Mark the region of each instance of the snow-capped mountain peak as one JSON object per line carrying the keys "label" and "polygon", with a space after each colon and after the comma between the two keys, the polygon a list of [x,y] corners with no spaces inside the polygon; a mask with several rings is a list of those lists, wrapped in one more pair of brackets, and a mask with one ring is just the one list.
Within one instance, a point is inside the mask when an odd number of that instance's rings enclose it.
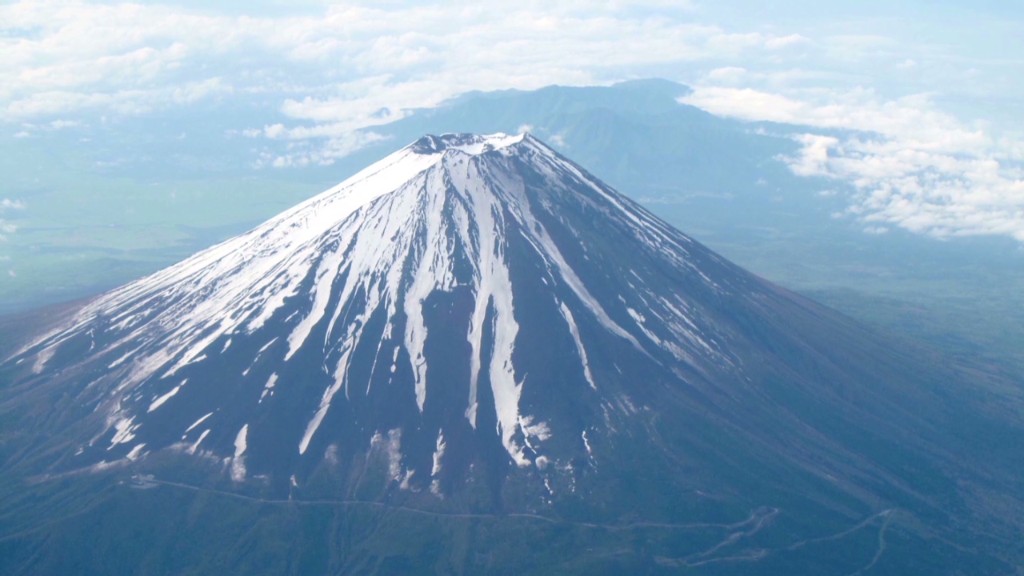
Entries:
{"label": "snow-capped mountain peak", "polygon": [[[86,346],[90,351],[77,366],[104,368],[89,386],[98,409],[107,415],[105,427],[92,442],[104,455],[137,456],[169,446],[220,454],[233,461],[232,477],[245,478],[246,467],[237,465],[268,436],[291,439],[291,454],[274,458],[299,461],[337,441],[337,417],[388,396],[387,413],[359,432],[365,439],[386,431],[396,413],[413,419],[431,447],[456,443],[451,427],[494,434],[514,463],[527,467],[588,451],[581,439],[589,426],[613,427],[616,416],[637,410],[627,385],[608,379],[609,371],[640,359],[668,369],[701,372],[703,365],[728,366],[733,362],[686,295],[662,292],[665,271],[713,292],[719,288],[693,262],[691,241],[528,135],[427,135],[339,184],[251,230],[155,274],[101,296],[81,310],[73,320],[21,352],[41,374],[62,351]],[[546,391],[577,395],[595,416],[572,423],[533,401],[524,403],[524,390]],[[429,479],[444,463],[423,457],[402,459],[402,473]],[[568,346],[556,357],[531,351],[539,338],[550,336]],[[601,357],[604,349],[624,345],[619,359]],[[569,443],[555,450],[545,445],[557,433]],[[396,420],[394,429],[410,434],[410,421]],[[700,259],[722,264],[699,247]],[[270,432],[259,420],[280,420]]]}

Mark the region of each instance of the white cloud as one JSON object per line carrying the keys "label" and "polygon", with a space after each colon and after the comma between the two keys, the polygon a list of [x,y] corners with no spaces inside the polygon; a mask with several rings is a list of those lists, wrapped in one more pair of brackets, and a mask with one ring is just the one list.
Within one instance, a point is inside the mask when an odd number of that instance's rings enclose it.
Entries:
{"label": "white cloud", "polygon": [[829,176],[829,150],[834,148],[839,144],[838,138],[813,134],[803,134],[796,137],[803,146],[798,156],[788,160],[792,171],[801,176]]}
{"label": "white cloud", "polygon": [[787,48],[811,43],[809,39],[799,34],[790,34],[785,36],[772,37],[765,39],[764,44],[766,48],[774,50]]}
{"label": "white cloud", "polygon": [[748,75],[748,71],[746,68],[734,66],[728,66],[714,69],[707,73],[706,78],[711,82],[718,84],[734,85],[743,81]]}
{"label": "white cloud", "polygon": [[7,221],[0,219],[0,241],[6,241],[10,235],[15,233],[17,229],[15,225]]}
{"label": "white cloud", "polygon": [[344,132],[314,143],[300,141],[292,144],[284,154],[276,155],[267,153],[263,155],[257,165],[261,166],[268,165],[275,168],[284,168],[328,165],[368,145],[386,139],[382,135],[369,131]]}
{"label": "white cloud", "polygon": [[750,120],[760,120],[784,123],[804,123],[798,121],[806,115],[808,106],[803,103],[781,95],[747,88],[735,88],[715,86],[704,86],[698,88],[689,95],[680,99],[681,102],[701,108],[718,115],[730,116]]}
{"label": "white cloud", "polygon": [[547,140],[553,145],[560,148],[565,149],[569,148],[568,144],[565,140],[565,135],[562,133],[558,133],[554,134],[547,135]]}
{"label": "white cloud", "polygon": [[118,113],[143,113],[169,105],[182,105],[233,91],[250,94],[273,87],[297,95],[283,100],[282,109],[287,115],[319,123],[347,122],[383,108],[395,110],[432,105],[463,91],[509,88],[534,88],[552,83],[571,84],[598,83],[621,79],[627,68],[638,66],[667,73],[676,64],[710,58],[740,58],[756,60],[763,51],[791,50],[807,42],[796,34],[733,33],[718,27],[693,23],[688,3],[654,1],[597,5],[581,2],[556,3],[532,1],[511,5],[493,0],[470,5],[429,2],[412,6],[396,3],[354,3],[324,6],[319,14],[283,17],[254,17],[175,8],[164,5],[33,0],[0,5],[0,119],[17,120],[94,109]]}
{"label": "white cloud", "polygon": [[[0,199],[0,214],[10,211],[17,210],[22,210],[26,208],[26,204],[21,200],[6,198]],[[0,242],[8,240],[9,236],[13,234],[17,231],[17,226],[4,218],[0,218]]]}
{"label": "white cloud", "polygon": [[82,126],[82,122],[73,120],[68,120],[58,119],[50,122],[46,125],[48,129],[55,130],[60,130],[74,128]]}
{"label": "white cloud", "polygon": [[[1005,141],[992,137],[983,127],[967,126],[936,108],[928,95],[913,95],[893,100],[883,100],[867,89],[842,93],[823,91],[786,95],[745,88],[709,86],[699,87],[682,101],[716,113],[752,120],[763,120],[806,125],[809,131],[795,137],[802,147],[796,156],[786,159],[793,173],[804,176],[822,176],[849,183],[853,189],[847,213],[871,224],[865,231],[878,233],[889,225],[939,237],[982,235],[1007,235],[1024,242],[1024,167],[1020,147],[1004,146]],[[839,136],[813,132],[814,127],[848,131]]]}
{"label": "white cloud", "polygon": [[283,124],[277,123],[278,124],[268,125],[264,127],[262,133],[268,138],[273,139],[277,139],[282,137],[286,135],[288,131],[286,127]]}
{"label": "white cloud", "polygon": [[[286,167],[329,163],[381,137],[365,129],[403,117],[411,109],[432,106],[468,90],[531,89],[550,84],[604,84],[634,76],[678,76],[706,72],[687,102],[721,115],[807,125],[800,152],[789,161],[794,172],[849,182],[855,191],[849,212],[878,228],[890,225],[936,235],[1007,234],[1024,239],[1020,185],[1024,148],[1019,137],[994,136],[989,127],[965,124],[937,109],[929,93],[887,98],[870,88],[813,90],[845,73],[844,81],[871,87],[872,67],[911,76],[937,69],[934,50],[903,52],[901,44],[888,35],[842,34],[836,27],[811,37],[768,24],[758,29],[737,31],[699,21],[704,7],[671,0],[605,3],[528,0],[515,4],[486,0],[472,4],[376,2],[313,3],[291,16],[260,16],[141,3],[91,3],[78,0],[23,0],[0,5],[0,118],[19,139],[41,131],[93,125],[102,116],[147,114],[222,98],[258,97],[268,117],[231,133],[264,140],[277,151],[261,155],[261,164]],[[857,135],[826,133],[823,129],[860,131]],[[973,68],[977,63],[964,60],[958,70]]]}
{"label": "white cloud", "polygon": [[214,96],[231,94],[233,91],[233,87],[225,82],[222,78],[216,77],[205,79],[201,81],[187,82],[175,87],[169,91],[170,100],[176,104],[190,104]]}
{"label": "white cloud", "polygon": [[824,55],[835,62],[852,63],[863,63],[875,61],[881,58],[889,58],[900,49],[894,38],[877,34],[839,34],[821,38],[817,45]]}

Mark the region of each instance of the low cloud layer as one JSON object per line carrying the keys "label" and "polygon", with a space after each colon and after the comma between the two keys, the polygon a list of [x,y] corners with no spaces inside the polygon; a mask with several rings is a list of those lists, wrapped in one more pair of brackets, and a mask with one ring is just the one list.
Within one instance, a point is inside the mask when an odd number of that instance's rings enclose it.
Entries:
{"label": "low cloud layer", "polygon": [[0,242],[6,241],[10,235],[17,231],[17,226],[4,217],[9,213],[13,211],[19,211],[25,209],[25,203],[19,200],[7,198],[0,198]]}
{"label": "low cloud layer", "polygon": [[[939,109],[935,89],[975,95],[1008,94],[1020,65],[1004,57],[1019,28],[999,14],[1006,27],[990,26],[996,51],[988,51],[982,38],[975,46],[907,45],[897,7],[892,27],[872,16],[858,26],[855,5],[822,24],[783,14],[777,22],[760,22],[761,3],[751,3],[750,19],[709,2],[652,0],[625,3],[545,2],[530,0],[513,5],[489,0],[472,4],[375,2],[328,3],[304,0],[283,9],[277,4],[196,9],[167,4],[25,0],[0,5],[0,128],[17,138],[99,124],[108,116],[157,114],[213,101],[258,102],[267,121],[237,128],[236,134],[265,145],[257,161],[265,166],[286,167],[329,164],[376,139],[372,131],[355,131],[399,119],[410,109],[432,106],[469,90],[531,89],[554,83],[566,85],[605,84],[624,79],[659,76],[697,85],[687,102],[720,115],[807,125],[800,154],[786,160],[796,174],[833,178],[853,186],[848,212],[876,234],[894,226],[937,236],[1000,234],[1024,240],[1023,139],[989,125],[966,123]],[[932,19],[946,10],[949,29],[961,29],[954,8],[930,10]],[[12,232],[10,221],[1,223],[0,236]],[[954,43],[960,35],[936,35]]]}
{"label": "low cloud layer", "polygon": [[928,95],[916,95],[886,101],[870,91],[862,90],[786,95],[748,88],[707,85],[698,87],[682,101],[715,113],[750,120],[761,120],[806,126],[807,131],[795,137],[802,147],[796,156],[784,159],[797,175],[826,177],[850,184],[853,190],[846,214],[861,219],[869,233],[883,233],[889,225],[938,237],[1005,235],[1024,242],[1024,157],[1020,144],[1010,138],[997,139],[985,125],[969,126],[938,110]]}
{"label": "low cloud layer", "polygon": [[[668,2],[637,3],[628,10],[577,3],[507,5],[490,1],[454,9],[443,3],[407,7],[390,3],[349,4],[324,7],[312,15],[283,17],[228,15],[151,5],[32,1],[0,6],[0,100],[6,120],[96,108],[130,113],[231,92],[273,90],[307,95],[282,104],[290,116],[327,121],[370,115],[384,105],[394,108],[425,106],[468,89],[533,88],[554,82],[587,83],[622,75],[630,67],[784,50],[800,44],[800,36],[733,33],[676,17],[681,9]],[[376,102],[361,109],[365,96],[377,92]]]}
{"label": "low cloud layer", "polygon": [[354,129],[394,120],[407,109],[429,107],[464,91],[513,88],[530,89],[550,84],[595,84],[642,76],[669,76],[682,63],[727,58],[761,59],[799,50],[806,39],[797,34],[737,33],[694,21],[689,3],[654,0],[597,6],[581,2],[508,4],[496,2],[455,5],[439,2],[407,6],[399,3],[359,2],[338,5],[298,4],[292,15],[243,14],[155,5],[31,0],[0,5],[0,121],[19,123],[82,115],[145,114],[206,100],[268,94],[279,103],[277,112],[289,121],[248,127],[248,135],[313,144],[296,146],[288,155],[270,160],[277,165],[325,163],[352,150]]}

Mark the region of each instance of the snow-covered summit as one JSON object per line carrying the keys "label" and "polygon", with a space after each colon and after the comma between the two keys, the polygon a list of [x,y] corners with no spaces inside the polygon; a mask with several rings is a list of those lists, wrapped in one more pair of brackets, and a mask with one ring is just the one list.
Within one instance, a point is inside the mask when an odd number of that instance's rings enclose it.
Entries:
{"label": "snow-covered summit", "polygon": [[476,155],[495,150],[499,150],[521,142],[529,136],[525,132],[517,135],[509,135],[502,133],[497,133],[486,135],[481,135],[465,133],[458,134],[426,135],[409,146],[413,150],[418,153],[429,154],[449,150],[453,150],[472,155]]}

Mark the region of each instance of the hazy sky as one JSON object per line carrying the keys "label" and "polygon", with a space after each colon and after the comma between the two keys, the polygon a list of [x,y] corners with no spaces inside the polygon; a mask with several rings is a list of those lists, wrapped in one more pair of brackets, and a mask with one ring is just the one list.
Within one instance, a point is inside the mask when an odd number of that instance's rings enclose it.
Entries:
{"label": "hazy sky", "polygon": [[[893,226],[938,236],[993,234],[1024,239],[1024,33],[1024,9],[1009,1],[810,1],[707,2],[698,0],[594,3],[590,2],[292,2],[187,2],[138,4],[34,0],[0,5],[0,129],[5,137],[28,140],[58,134],[87,141],[90,130],[121,118],[188,118],[188,112],[210,102],[235,102],[245,111],[226,143],[250,154],[253,167],[299,171],[305,165],[328,163],[360,146],[366,139],[352,130],[399,118],[406,109],[432,106],[462,91],[610,83],[630,78],[661,77],[683,82],[695,89],[684,101],[721,115],[806,125],[801,155],[787,160],[796,173],[829,177],[853,183],[857,191],[848,211],[879,232]],[[11,214],[31,208],[31,200],[6,192],[0,183],[0,240],[17,232]],[[133,136],[125,134],[118,145],[131,149]],[[288,145],[260,148],[271,141]]]}

